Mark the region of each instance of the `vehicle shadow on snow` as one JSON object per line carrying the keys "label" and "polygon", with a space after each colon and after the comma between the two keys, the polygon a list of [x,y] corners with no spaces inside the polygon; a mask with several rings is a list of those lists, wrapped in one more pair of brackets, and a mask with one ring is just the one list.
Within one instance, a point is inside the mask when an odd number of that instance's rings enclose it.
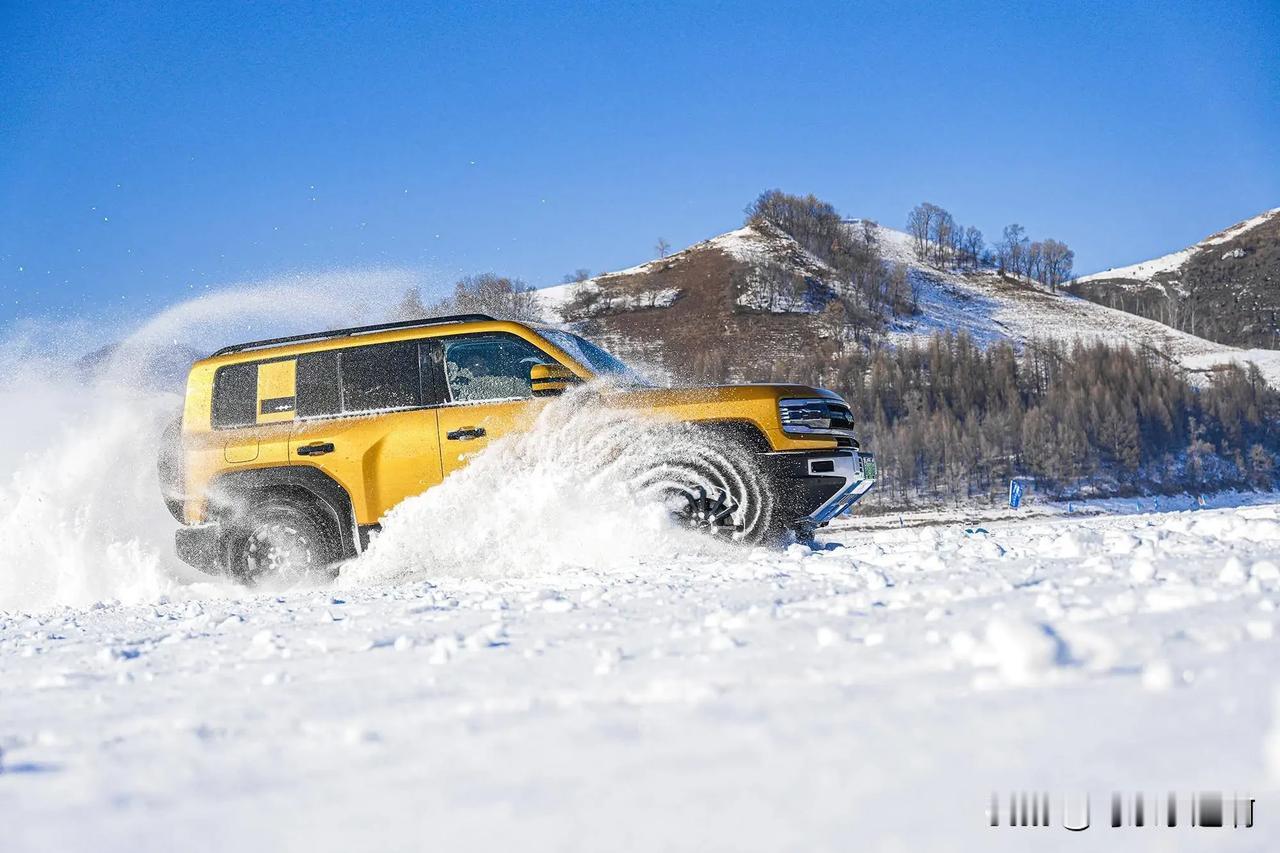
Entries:
{"label": "vehicle shadow on snow", "polygon": [[12,775],[26,775],[55,773],[62,771],[62,765],[48,762],[20,762],[13,764],[0,764],[0,778]]}

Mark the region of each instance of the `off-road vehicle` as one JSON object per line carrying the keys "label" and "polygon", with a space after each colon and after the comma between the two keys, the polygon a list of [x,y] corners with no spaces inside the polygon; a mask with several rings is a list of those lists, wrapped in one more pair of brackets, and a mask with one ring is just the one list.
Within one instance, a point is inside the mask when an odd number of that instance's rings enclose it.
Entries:
{"label": "off-road vehicle", "polygon": [[[668,504],[679,520],[718,535],[750,542],[768,541],[792,531],[803,537],[854,505],[875,483],[875,463],[854,438],[851,409],[833,392],[803,386],[751,384],[734,386],[663,388],[647,386],[618,359],[581,337],[567,331],[467,314],[277,338],[229,346],[192,365],[182,413],[161,443],[160,478],[166,504],[183,526],[176,533],[177,552],[184,561],[207,571],[228,573],[250,582],[275,574],[322,573],[365,549],[384,515],[396,504],[441,482],[488,443],[507,433],[528,428],[549,399],[575,385],[599,378],[602,404],[681,424],[726,451],[713,462],[666,474]],[[441,519],[442,524],[466,524],[460,519]]]}

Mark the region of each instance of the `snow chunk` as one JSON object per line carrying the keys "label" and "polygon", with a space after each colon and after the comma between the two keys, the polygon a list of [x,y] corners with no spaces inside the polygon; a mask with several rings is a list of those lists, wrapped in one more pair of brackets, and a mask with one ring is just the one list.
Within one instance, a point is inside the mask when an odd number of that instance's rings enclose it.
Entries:
{"label": "snow chunk", "polygon": [[1161,660],[1148,663],[1143,669],[1141,678],[1142,686],[1146,689],[1153,692],[1162,692],[1171,689],[1175,682],[1175,674],[1173,668],[1169,662]]}
{"label": "snow chunk", "polygon": [[1249,577],[1247,570],[1237,557],[1231,556],[1225,563],[1218,576],[1218,582],[1223,584],[1234,585],[1240,585],[1246,583]]}
{"label": "snow chunk", "polygon": [[1010,684],[1029,684],[1038,680],[1047,672],[1069,660],[1067,645],[1049,625],[1013,617],[999,617],[988,623],[985,634],[986,650],[1003,679]]}
{"label": "snow chunk", "polygon": [[1132,580],[1139,583],[1148,582],[1154,579],[1156,572],[1154,565],[1148,560],[1142,559],[1135,559],[1131,564],[1129,568],[1129,573]]}

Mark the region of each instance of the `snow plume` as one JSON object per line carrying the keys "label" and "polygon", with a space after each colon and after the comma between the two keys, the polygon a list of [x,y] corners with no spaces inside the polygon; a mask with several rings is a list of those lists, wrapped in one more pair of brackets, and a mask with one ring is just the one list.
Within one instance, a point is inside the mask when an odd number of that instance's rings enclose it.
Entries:
{"label": "snow plume", "polygon": [[80,606],[106,600],[140,602],[178,593],[203,595],[232,588],[180,564],[173,552],[174,522],[162,504],[155,473],[158,437],[180,407],[182,382],[191,360],[232,341],[385,318],[387,309],[413,282],[405,273],[361,272],[266,280],[227,287],[161,311],[119,342],[85,357],[85,351],[111,334],[84,319],[15,328],[0,345],[0,408],[4,413],[0,445],[0,610],[34,610],[60,605]]}
{"label": "snow plume", "polygon": [[341,571],[340,585],[429,580],[434,577],[541,576],[576,567],[626,572],[647,558],[722,554],[726,546],[709,536],[681,528],[673,522],[668,489],[699,483],[714,497],[719,473],[730,469],[725,447],[684,424],[658,421],[600,403],[599,389],[586,385],[544,407],[530,430],[501,438],[434,489],[403,502],[388,514],[383,529],[367,552]]}

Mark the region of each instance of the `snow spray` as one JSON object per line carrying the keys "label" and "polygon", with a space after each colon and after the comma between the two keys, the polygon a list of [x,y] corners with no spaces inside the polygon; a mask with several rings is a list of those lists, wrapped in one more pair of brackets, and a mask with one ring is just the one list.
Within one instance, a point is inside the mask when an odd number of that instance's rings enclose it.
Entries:
{"label": "snow spray", "polygon": [[161,311],[130,334],[86,357],[85,350],[114,336],[84,319],[23,326],[0,343],[0,408],[5,414],[0,445],[0,610],[34,610],[60,605],[84,606],[99,601],[142,602],[173,593],[212,594],[235,589],[229,584],[201,574],[177,561],[173,548],[174,521],[163,506],[157,482],[156,457],[159,435],[181,406],[181,392],[189,362],[229,342],[387,317],[387,308],[414,282],[408,274],[390,270],[291,277],[230,286]]}
{"label": "snow spray", "polygon": [[[726,545],[709,535],[684,528],[674,521],[671,493],[694,483],[713,495],[718,485],[707,473],[734,467],[725,464],[736,451],[687,424],[653,419],[608,405],[608,388],[589,383],[546,405],[529,431],[504,436],[438,486],[395,506],[366,553],[342,569],[339,585],[410,581],[442,576],[538,576],[576,567],[619,572],[655,555],[724,555]],[[738,483],[737,487],[752,490],[750,504],[759,505],[758,483]]]}
{"label": "snow spray", "polygon": [[[179,562],[172,547],[176,524],[161,499],[156,466],[160,435],[179,411],[190,362],[230,342],[385,320],[390,307],[415,281],[407,272],[373,271],[294,277],[230,286],[166,309],[87,358],[83,351],[112,334],[83,320],[34,328],[0,342],[0,405],[6,413],[0,458],[0,611],[24,611],[107,602],[139,603],[177,595],[202,596],[252,594],[228,580],[203,574]],[[732,452],[681,424],[658,422],[592,402],[601,389],[589,386],[546,405],[531,432],[502,438],[443,484],[393,509],[371,551],[342,571],[340,584],[387,582],[441,575],[531,574],[573,565],[615,569],[645,555],[710,552],[724,546],[677,526],[662,499],[672,482],[693,483]]]}

